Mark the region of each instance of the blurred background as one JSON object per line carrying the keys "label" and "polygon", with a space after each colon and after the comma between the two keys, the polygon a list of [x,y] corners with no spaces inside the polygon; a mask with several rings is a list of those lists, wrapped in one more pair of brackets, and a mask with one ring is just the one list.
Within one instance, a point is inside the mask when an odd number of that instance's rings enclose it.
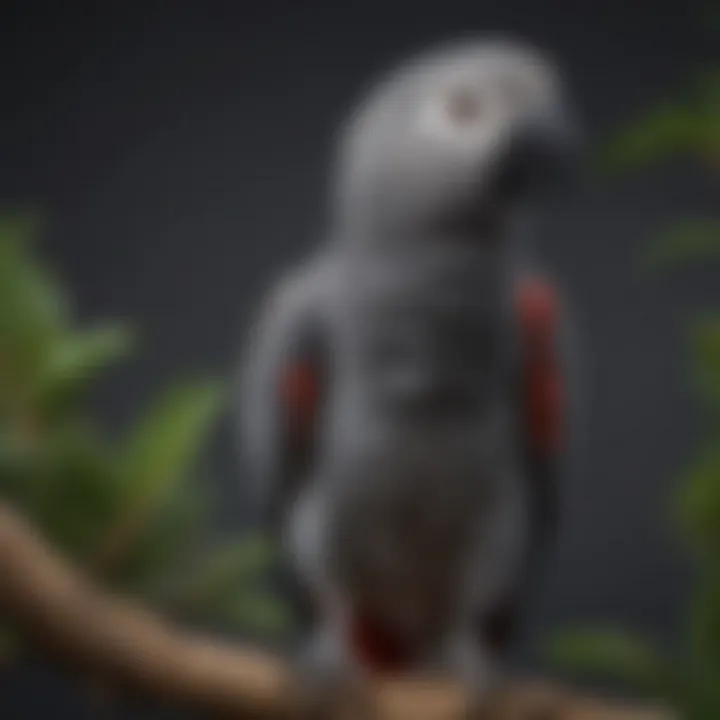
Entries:
{"label": "blurred background", "polygon": [[[289,2],[6,3],[0,14],[0,204],[9,208],[33,206],[41,212],[43,228],[38,249],[73,295],[80,324],[126,317],[138,331],[138,353],[102,379],[91,395],[91,408],[110,433],[124,429],[153,395],[176,379],[201,375],[232,378],[244,332],[268,283],[315,245],[322,233],[327,164],[336,127],[366,84],[406,55],[436,41],[490,29],[529,38],[555,54],[564,67],[591,149],[648,109],[679,94],[717,55],[720,14],[700,1],[530,0],[311,4]],[[579,342],[584,419],[574,471],[566,480],[561,547],[550,578],[533,602],[520,654],[526,663],[537,662],[533,649],[552,628],[573,620],[601,619],[627,625],[665,644],[680,632],[678,616],[688,588],[688,567],[667,520],[668,494],[688,459],[701,424],[690,396],[684,331],[688,320],[717,294],[717,267],[666,278],[648,271],[645,257],[652,242],[679,218],[707,216],[718,206],[717,180],[701,166],[681,157],[609,178],[589,171],[576,191],[541,217],[535,252],[561,281],[570,300]],[[0,672],[0,714],[12,719],[98,717],[98,710],[72,682],[41,664],[21,659]],[[241,536],[254,520],[236,458],[232,421],[225,415],[210,437],[202,473],[194,478],[209,491],[213,528]],[[155,708],[130,708],[127,717],[155,716]]]}

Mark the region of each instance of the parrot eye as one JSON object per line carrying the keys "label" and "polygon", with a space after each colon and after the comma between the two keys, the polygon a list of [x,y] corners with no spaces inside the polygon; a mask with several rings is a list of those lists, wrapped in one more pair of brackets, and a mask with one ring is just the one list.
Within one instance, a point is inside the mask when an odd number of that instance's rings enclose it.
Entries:
{"label": "parrot eye", "polygon": [[459,88],[450,93],[446,100],[446,112],[451,121],[458,125],[468,125],[477,121],[483,115],[483,109],[481,100],[476,92],[468,88]]}

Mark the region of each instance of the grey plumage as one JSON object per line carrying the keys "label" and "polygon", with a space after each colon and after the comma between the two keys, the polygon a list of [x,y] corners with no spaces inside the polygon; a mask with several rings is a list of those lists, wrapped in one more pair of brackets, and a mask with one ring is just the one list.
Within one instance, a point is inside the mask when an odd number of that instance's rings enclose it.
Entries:
{"label": "grey plumage", "polygon": [[[520,269],[512,225],[513,213],[562,160],[571,144],[570,126],[555,71],[543,55],[519,43],[488,41],[446,47],[410,62],[378,85],[353,113],[340,143],[334,177],[330,230],[320,252],[274,288],[250,340],[242,387],[244,441],[260,493],[275,507],[295,569],[321,606],[318,648],[335,662],[354,664],[343,626],[358,606],[397,630],[413,650],[413,664],[446,663],[482,686],[490,678],[491,654],[476,631],[477,620],[519,581],[528,552],[531,504],[521,439],[517,383],[521,359],[512,297]],[[305,356],[323,370],[322,408],[302,465],[284,446],[284,418],[276,384],[284,366]]]}

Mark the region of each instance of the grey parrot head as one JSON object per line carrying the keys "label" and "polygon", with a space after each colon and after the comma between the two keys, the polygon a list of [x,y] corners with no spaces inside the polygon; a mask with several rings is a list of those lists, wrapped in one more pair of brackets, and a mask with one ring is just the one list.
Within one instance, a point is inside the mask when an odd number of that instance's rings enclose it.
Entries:
{"label": "grey parrot head", "polygon": [[436,227],[459,227],[478,230],[520,204],[525,204],[568,179],[577,148],[577,133],[568,108],[557,69],[544,53],[519,41],[491,39],[444,46],[411,60],[381,81],[355,109],[340,141],[335,189],[335,207],[344,222],[400,230]]}

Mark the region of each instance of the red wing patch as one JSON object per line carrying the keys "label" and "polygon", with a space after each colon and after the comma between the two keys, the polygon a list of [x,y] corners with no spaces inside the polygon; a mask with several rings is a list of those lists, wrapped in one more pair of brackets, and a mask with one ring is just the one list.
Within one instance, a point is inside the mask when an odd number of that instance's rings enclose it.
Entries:
{"label": "red wing patch", "polygon": [[281,400],[293,432],[307,432],[315,422],[318,407],[320,390],[318,372],[308,363],[297,363],[286,368],[281,378],[280,387]]}
{"label": "red wing patch", "polygon": [[525,414],[533,447],[544,454],[554,453],[560,449],[563,437],[565,391],[558,352],[559,316],[559,302],[556,290],[548,281],[541,278],[532,277],[521,281],[517,297],[517,309],[521,324],[524,358]]}

